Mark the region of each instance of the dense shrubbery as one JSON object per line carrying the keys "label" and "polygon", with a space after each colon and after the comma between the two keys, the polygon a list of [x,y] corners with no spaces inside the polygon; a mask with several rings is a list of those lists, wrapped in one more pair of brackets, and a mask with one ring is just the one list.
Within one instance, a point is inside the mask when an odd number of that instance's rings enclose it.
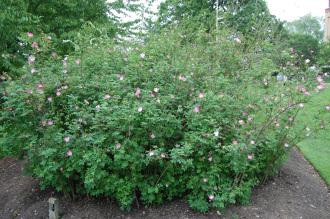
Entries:
{"label": "dense shrubbery", "polygon": [[[28,62],[21,71],[26,71],[21,80],[7,82],[1,119],[0,145],[3,151],[24,155],[28,158],[28,169],[33,176],[40,179],[43,187],[50,186],[73,196],[77,194],[88,194],[94,196],[110,196],[116,199],[123,208],[129,209],[136,198],[146,204],[161,203],[165,200],[187,195],[191,207],[203,212],[212,207],[221,208],[230,203],[247,203],[253,186],[275,172],[291,146],[296,142],[297,134],[291,129],[296,114],[310,93],[301,85],[297,91],[298,81],[277,82],[269,73],[278,68],[273,59],[274,48],[267,46],[263,50],[247,47],[244,41],[225,32],[221,34],[220,43],[215,43],[212,34],[198,33],[186,35],[174,28],[151,37],[145,45],[115,43],[101,32],[87,28],[76,44],[76,53],[60,58],[52,48],[52,42],[46,37],[38,39],[27,37],[27,47],[37,40],[39,46],[27,58]],[[297,68],[290,65],[284,68],[291,74]]]}

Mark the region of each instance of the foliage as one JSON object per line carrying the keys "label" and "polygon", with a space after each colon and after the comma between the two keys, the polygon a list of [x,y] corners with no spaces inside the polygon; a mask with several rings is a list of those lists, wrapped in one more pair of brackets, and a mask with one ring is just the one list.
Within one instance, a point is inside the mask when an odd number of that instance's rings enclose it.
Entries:
{"label": "foliage", "polygon": [[[11,153],[25,155],[28,161],[28,171],[40,180],[44,188],[50,186],[71,195],[86,194],[93,196],[110,196],[116,199],[124,209],[129,209],[135,199],[147,205],[186,196],[191,207],[203,212],[211,208],[222,208],[231,203],[246,203],[249,199],[252,187],[268,176],[274,174],[289,150],[299,138],[298,131],[291,129],[295,116],[304,102],[308,100],[307,89],[315,84],[312,80],[304,89],[305,96],[295,87],[302,82],[294,80],[280,83],[270,76],[270,72],[279,68],[273,61],[274,47],[266,46],[264,50],[254,49],[244,50],[243,42],[234,38],[231,32],[221,32],[219,42],[215,43],[213,33],[198,32],[186,33],[177,28],[164,29],[161,33],[151,36],[146,44],[116,43],[102,30],[86,27],[75,43],[76,51],[68,56],[62,57],[54,53],[52,40],[41,38],[25,38],[27,47],[37,40],[40,46],[27,57],[28,62],[21,71],[26,71],[21,80],[7,82],[1,118],[0,148]],[[285,67],[288,74],[298,70],[290,65]]]}
{"label": "foliage", "polygon": [[303,16],[299,19],[291,22],[289,22],[285,25],[289,32],[297,34],[309,35],[320,41],[323,39],[323,34],[321,18],[315,17],[314,17],[310,14],[306,14],[308,15]]}
{"label": "foliage", "polygon": [[317,57],[317,60],[318,64],[322,66],[323,65],[330,65],[330,44],[329,42],[325,42],[320,45],[320,49],[319,53]]}
{"label": "foliage", "polygon": [[308,59],[311,64],[314,64],[317,60],[317,55],[320,49],[319,41],[313,37],[309,35],[301,34],[291,34],[289,38],[288,43],[289,45],[300,58],[300,63],[304,63]]}

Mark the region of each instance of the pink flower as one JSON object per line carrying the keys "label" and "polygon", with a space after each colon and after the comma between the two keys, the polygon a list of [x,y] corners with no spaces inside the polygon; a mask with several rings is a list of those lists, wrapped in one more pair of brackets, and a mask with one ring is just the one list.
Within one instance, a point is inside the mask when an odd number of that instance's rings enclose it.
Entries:
{"label": "pink flower", "polygon": [[246,124],[245,123],[244,120],[239,120],[239,124],[242,125]]}
{"label": "pink flower", "polygon": [[208,197],[210,201],[213,201],[215,197],[214,195],[209,195]]}
{"label": "pink flower", "polygon": [[80,65],[81,61],[80,59],[76,59],[75,62],[77,65]]}
{"label": "pink flower", "polygon": [[107,100],[111,98],[112,97],[108,94],[107,93],[104,97],[104,100]]}
{"label": "pink flower", "polygon": [[37,49],[38,47],[38,43],[36,42],[32,42],[32,45],[31,43],[32,48],[33,48]]}
{"label": "pink flower", "polygon": [[61,94],[60,90],[59,92],[58,90],[56,93],[56,96],[60,96]]}
{"label": "pink flower", "polygon": [[44,86],[44,85],[40,83],[38,84],[37,85],[37,89],[39,90],[43,90]]}
{"label": "pink flower", "polygon": [[184,81],[186,81],[188,79],[184,76],[180,75],[179,78],[179,80]]}
{"label": "pink flower", "polygon": [[325,89],[325,83],[320,83],[317,87],[318,90],[322,90]]}
{"label": "pink flower", "polygon": [[141,96],[141,89],[139,88],[137,88],[134,95],[138,98],[142,97]]}
{"label": "pink flower", "polygon": [[33,36],[33,33],[31,32],[27,32],[27,36],[30,38],[34,37]]}
{"label": "pink flower", "polygon": [[238,143],[238,141],[237,140],[233,140],[232,144],[233,143],[235,145],[239,144]]}
{"label": "pink flower", "polygon": [[33,90],[29,89],[25,91],[27,92],[25,93],[32,94],[33,94]]}
{"label": "pink flower", "polygon": [[195,108],[193,110],[194,113],[199,113],[200,111],[200,105],[199,105],[195,106]]}
{"label": "pink flower", "polygon": [[307,91],[305,91],[304,94],[306,96],[310,96],[311,94]]}
{"label": "pink flower", "polygon": [[239,44],[241,43],[240,37],[239,39],[238,37],[234,39],[236,43],[240,43]]}
{"label": "pink flower", "polygon": [[323,78],[321,76],[317,76],[316,80],[320,83],[323,83]]}
{"label": "pink flower", "polygon": [[67,156],[70,157],[73,155],[72,151],[70,150],[69,149],[66,153]]}
{"label": "pink flower", "polygon": [[199,94],[199,98],[201,98],[201,99],[205,97],[205,93],[204,92],[200,92]]}
{"label": "pink flower", "polygon": [[52,126],[54,123],[52,120],[48,120],[47,123],[48,126]]}
{"label": "pink flower", "polygon": [[69,136],[65,136],[67,137],[64,137],[64,142],[68,143],[70,141],[70,137]]}
{"label": "pink flower", "polygon": [[249,154],[247,158],[249,159],[247,160],[252,160],[253,159],[253,155],[251,154]]}
{"label": "pink flower", "polygon": [[144,109],[140,106],[141,107],[138,107],[137,111],[140,112],[144,111],[142,110]]}
{"label": "pink flower", "polygon": [[121,144],[119,143],[118,142],[115,146],[115,147],[117,150],[121,148]]}
{"label": "pink flower", "polygon": [[34,63],[35,61],[35,56],[31,55],[28,57],[28,64],[30,64],[30,65]]}

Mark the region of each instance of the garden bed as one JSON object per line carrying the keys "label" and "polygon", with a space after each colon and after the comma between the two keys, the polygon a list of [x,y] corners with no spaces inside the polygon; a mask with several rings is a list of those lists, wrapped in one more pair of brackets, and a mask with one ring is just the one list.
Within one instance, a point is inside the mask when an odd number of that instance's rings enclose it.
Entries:
{"label": "garden bed", "polygon": [[42,218],[47,218],[48,209],[47,204],[48,198],[52,196],[59,198],[60,202],[60,211],[63,218],[145,218],[236,218],[330,218],[330,190],[325,184],[313,168],[295,148],[288,161],[282,168],[278,176],[255,189],[253,193],[251,204],[244,206],[231,206],[219,216],[220,212],[212,211],[207,214],[194,213],[184,201],[179,200],[168,203],[164,205],[147,208],[141,207],[128,213],[120,211],[118,206],[110,200],[104,199],[93,199],[85,198],[73,202],[69,199],[64,197],[59,194],[55,194],[52,190],[40,191],[38,187],[38,182],[29,177],[23,175],[22,170],[23,162],[8,158],[0,160],[0,218],[4,219],[15,218],[33,219]]}

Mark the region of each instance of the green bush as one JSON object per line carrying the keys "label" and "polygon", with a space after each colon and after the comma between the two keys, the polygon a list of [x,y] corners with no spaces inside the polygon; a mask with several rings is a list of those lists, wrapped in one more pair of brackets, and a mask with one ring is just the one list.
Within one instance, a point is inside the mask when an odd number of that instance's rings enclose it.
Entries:
{"label": "green bush", "polygon": [[[98,31],[88,29],[86,35],[80,37],[76,44],[76,52],[66,57],[55,56],[50,43],[40,39],[39,48],[27,58],[28,62],[23,69],[27,73],[19,80],[7,82],[1,119],[0,145],[3,151],[27,156],[29,173],[40,180],[43,188],[49,187],[73,195],[109,196],[115,198],[123,209],[129,209],[136,198],[147,205],[186,196],[191,207],[200,211],[206,211],[210,208],[222,208],[231,203],[246,203],[249,199],[252,187],[267,177],[275,173],[291,146],[295,144],[297,136],[290,128],[301,105],[307,98],[296,89],[297,81],[278,82],[271,77],[271,71],[277,68],[269,55],[276,51],[244,51],[244,40],[234,39],[230,33],[222,33],[218,43],[214,43],[213,34],[195,33],[192,38],[176,30],[166,31],[149,39],[143,45],[126,42],[120,45]],[[28,38],[28,45],[34,41]]]}

